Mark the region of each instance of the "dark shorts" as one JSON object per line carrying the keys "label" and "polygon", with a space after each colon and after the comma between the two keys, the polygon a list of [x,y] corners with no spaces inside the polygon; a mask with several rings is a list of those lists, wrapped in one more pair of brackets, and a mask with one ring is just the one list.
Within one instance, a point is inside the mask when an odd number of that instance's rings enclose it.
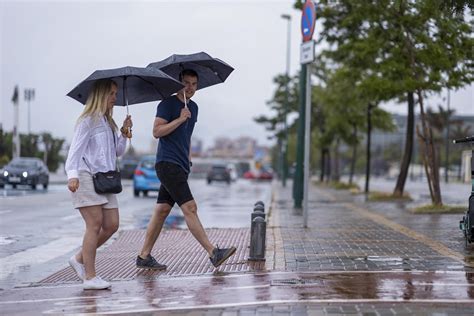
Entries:
{"label": "dark shorts", "polygon": [[179,165],[164,161],[162,161],[155,164],[155,168],[157,175],[161,182],[157,202],[159,204],[166,203],[172,206],[176,203],[180,206],[185,203],[194,199],[192,195],[187,181],[188,179],[188,174]]}

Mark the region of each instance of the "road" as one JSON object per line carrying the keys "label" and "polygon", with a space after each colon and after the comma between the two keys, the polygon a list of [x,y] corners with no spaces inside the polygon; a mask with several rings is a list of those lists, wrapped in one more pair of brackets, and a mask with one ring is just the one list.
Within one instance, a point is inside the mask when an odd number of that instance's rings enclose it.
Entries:
{"label": "road", "polygon": [[[37,281],[65,266],[68,258],[81,244],[84,230],[84,223],[78,211],[72,208],[70,194],[64,184],[52,184],[48,190],[13,189],[9,187],[0,191],[0,267],[0,288],[4,289]],[[206,184],[205,180],[191,178],[190,186],[198,205],[200,218],[205,228],[231,228],[246,227],[250,225],[250,215],[254,203],[260,199],[269,205],[271,197],[271,187],[269,182],[253,182],[239,180],[230,184]],[[134,229],[145,229],[158,193],[150,193],[148,197],[133,197],[132,182],[127,179],[124,183],[124,191],[119,195],[120,215],[120,231]],[[186,228],[184,220],[179,208],[175,206],[165,225],[174,228]]]}

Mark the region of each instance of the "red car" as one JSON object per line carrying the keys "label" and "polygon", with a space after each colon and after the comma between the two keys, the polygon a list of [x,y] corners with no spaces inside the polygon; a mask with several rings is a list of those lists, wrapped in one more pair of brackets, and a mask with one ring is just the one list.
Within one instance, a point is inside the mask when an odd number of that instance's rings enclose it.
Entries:
{"label": "red car", "polygon": [[248,171],[243,174],[243,178],[246,179],[266,180],[272,180],[273,178],[273,173],[269,171],[262,169],[263,170],[253,171]]}
{"label": "red car", "polygon": [[244,179],[256,179],[256,178],[253,172],[252,171],[248,171],[244,173],[243,176]]}

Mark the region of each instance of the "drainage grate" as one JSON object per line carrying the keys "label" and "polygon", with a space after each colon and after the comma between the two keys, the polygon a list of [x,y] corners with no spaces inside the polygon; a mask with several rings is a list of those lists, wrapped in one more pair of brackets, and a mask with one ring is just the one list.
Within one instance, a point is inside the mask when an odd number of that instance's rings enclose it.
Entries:
{"label": "drainage grate", "polygon": [[282,279],[278,280],[272,280],[271,285],[272,286],[314,286],[323,285],[323,281],[319,279]]}
{"label": "drainage grate", "polygon": [[[145,234],[144,230],[138,231],[125,231],[108,247],[97,253],[96,266],[98,274],[109,280],[130,280],[138,278],[152,280],[164,276],[178,276],[211,273],[215,271],[209,260],[206,253],[194,238],[188,230],[171,230],[163,231],[152,252],[158,261],[168,265],[168,270],[159,272],[150,270],[140,270],[136,268],[135,261],[138,251],[142,246]],[[233,244],[238,251],[219,268],[219,272],[248,272],[251,268],[247,261],[250,236],[248,228],[240,228],[236,229],[206,229],[210,240],[224,247]],[[57,272],[36,284],[37,285],[54,284],[78,282],[78,278],[70,267]]]}

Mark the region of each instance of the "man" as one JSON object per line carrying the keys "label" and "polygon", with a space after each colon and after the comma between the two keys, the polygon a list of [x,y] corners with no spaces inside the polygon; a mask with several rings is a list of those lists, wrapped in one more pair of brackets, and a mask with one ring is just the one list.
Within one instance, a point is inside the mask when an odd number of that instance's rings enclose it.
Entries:
{"label": "man", "polygon": [[220,249],[211,244],[197,214],[197,205],[192,195],[187,181],[190,170],[190,141],[198,113],[198,105],[190,99],[197,89],[198,75],[194,70],[186,69],[180,73],[180,79],[185,87],[175,95],[163,100],[158,106],[153,129],[153,136],[160,139],[157,151],[155,169],[161,184],[155,208],[147,228],[144,245],[136,260],[136,267],[147,269],[162,270],[166,269],[166,265],[158,263],[150,253],[161,231],[164,222],[175,202],[179,205],[184,215],[186,223],[190,231],[204,249],[208,252],[211,263],[217,267],[235,253],[236,247]]}

